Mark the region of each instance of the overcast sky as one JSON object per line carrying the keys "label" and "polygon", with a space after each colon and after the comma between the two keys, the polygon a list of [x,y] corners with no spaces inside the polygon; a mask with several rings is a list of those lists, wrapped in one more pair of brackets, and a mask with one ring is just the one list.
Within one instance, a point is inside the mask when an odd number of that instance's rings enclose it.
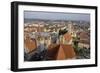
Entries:
{"label": "overcast sky", "polygon": [[28,11],[24,11],[24,18],[27,19],[42,19],[46,20],[44,19],[51,20],[77,20],[90,21],[90,14],[86,14],[80,13],[82,14],[78,13],[67,13],[53,12],[40,12]]}

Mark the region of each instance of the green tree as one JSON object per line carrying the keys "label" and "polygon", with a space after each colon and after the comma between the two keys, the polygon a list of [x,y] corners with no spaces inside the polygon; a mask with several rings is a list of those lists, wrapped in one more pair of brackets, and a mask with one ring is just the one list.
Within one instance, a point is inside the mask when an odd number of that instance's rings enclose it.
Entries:
{"label": "green tree", "polygon": [[81,39],[77,36],[75,37],[73,37],[73,46],[76,53],[78,53],[79,49],[78,47],[79,39]]}

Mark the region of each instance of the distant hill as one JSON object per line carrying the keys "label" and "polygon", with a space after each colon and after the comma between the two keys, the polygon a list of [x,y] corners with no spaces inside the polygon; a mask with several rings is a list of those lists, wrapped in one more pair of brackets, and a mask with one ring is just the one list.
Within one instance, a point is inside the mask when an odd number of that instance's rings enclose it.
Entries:
{"label": "distant hill", "polygon": [[81,23],[81,24],[85,22],[86,23],[91,23],[87,21],[78,20],[80,21],[74,20],[53,20],[41,19],[24,19],[24,23],[30,23],[35,21],[36,22],[42,21],[47,22],[66,22],[71,21],[72,22]]}

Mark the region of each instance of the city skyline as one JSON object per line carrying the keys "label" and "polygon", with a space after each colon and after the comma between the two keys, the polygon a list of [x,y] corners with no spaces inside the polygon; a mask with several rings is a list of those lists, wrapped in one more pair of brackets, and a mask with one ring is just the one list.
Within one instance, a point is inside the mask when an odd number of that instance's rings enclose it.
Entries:
{"label": "city skyline", "polygon": [[25,12],[24,13],[24,61],[41,61],[56,60],[75,59],[90,59],[90,29],[90,15],[88,14],[69,13],[47,12],[33,12],[27,11]]}

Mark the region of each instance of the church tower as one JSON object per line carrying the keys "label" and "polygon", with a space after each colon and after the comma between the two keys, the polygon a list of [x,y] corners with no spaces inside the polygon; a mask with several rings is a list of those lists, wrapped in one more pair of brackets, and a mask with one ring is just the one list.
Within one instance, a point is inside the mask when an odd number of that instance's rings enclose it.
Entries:
{"label": "church tower", "polygon": [[72,29],[72,22],[70,20],[68,23],[68,33],[72,34],[73,30]]}

